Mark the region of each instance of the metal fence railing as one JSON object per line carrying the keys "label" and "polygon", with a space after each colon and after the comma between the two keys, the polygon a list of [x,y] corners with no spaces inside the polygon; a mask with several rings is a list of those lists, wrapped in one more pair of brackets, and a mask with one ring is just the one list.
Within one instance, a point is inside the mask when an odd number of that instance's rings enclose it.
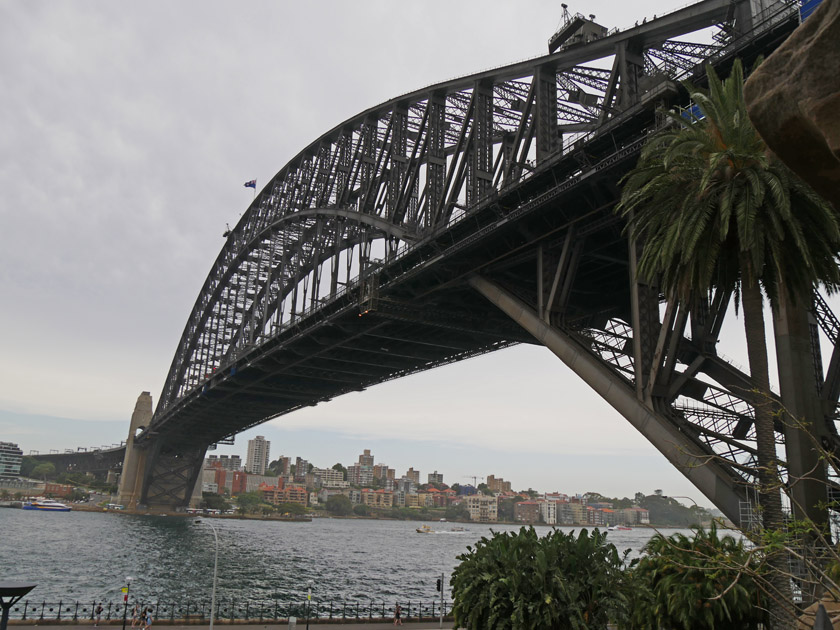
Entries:
{"label": "metal fence railing", "polygon": [[[341,600],[312,601],[307,612],[307,601],[282,601],[278,599],[260,602],[230,599],[217,601],[214,617],[215,623],[268,622],[286,620],[292,617],[326,620],[331,619],[369,621],[393,618],[396,604],[400,604],[402,620],[431,620],[451,614],[452,601],[424,601]],[[142,611],[150,607],[155,623],[182,624],[210,619],[210,601],[188,601],[176,602],[131,600],[127,605],[123,602],[101,602],[102,607],[99,623],[106,624],[122,623],[125,614],[130,624],[135,603]],[[10,621],[35,622],[45,621],[68,622],[85,622],[94,620],[96,607],[100,602],[52,602],[27,600],[19,602],[10,608]]]}

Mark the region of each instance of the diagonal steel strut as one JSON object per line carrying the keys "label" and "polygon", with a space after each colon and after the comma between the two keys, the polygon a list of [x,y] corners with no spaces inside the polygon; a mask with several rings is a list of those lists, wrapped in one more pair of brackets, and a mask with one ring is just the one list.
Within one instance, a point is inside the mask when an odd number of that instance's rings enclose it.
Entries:
{"label": "diagonal steel strut", "polygon": [[491,302],[548,348],[625,418],[716,506],[736,525],[741,524],[740,505],[747,500],[742,479],[725,462],[681,431],[671,419],[649,407],[639,400],[633,387],[613,373],[600,361],[572,338],[544,321],[530,307],[496,284],[477,274],[468,278],[468,284]]}

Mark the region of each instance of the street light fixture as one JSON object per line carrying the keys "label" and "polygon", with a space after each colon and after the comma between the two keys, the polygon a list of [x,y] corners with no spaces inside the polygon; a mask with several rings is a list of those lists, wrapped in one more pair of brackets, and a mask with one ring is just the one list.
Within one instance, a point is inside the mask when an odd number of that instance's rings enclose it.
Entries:
{"label": "street light fixture", "polygon": [[126,579],[126,586],[124,590],[124,613],[123,617],[122,630],[125,630],[126,626],[127,610],[129,596],[130,590],[130,585],[133,577],[127,576]]}
{"label": "street light fixture", "polygon": [[[211,608],[210,615],[209,630],[213,630],[216,598],[217,580],[218,552],[219,551],[217,529],[213,524],[207,521],[207,525],[209,525],[214,533],[215,545],[215,552],[214,563],[213,580],[211,600]],[[205,523],[201,519],[197,519],[195,524],[200,524]]]}
{"label": "street light fixture", "polygon": [[309,630],[309,623],[311,607],[311,596],[313,581],[308,579],[307,584],[307,595],[306,618],[306,630]]}

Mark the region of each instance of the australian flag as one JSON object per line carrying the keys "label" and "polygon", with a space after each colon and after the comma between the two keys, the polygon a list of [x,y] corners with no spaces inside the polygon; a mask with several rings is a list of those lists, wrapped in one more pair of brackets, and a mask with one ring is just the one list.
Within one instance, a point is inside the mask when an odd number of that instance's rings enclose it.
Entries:
{"label": "australian flag", "polygon": [[256,179],[248,181],[244,185],[244,187],[256,188]]}

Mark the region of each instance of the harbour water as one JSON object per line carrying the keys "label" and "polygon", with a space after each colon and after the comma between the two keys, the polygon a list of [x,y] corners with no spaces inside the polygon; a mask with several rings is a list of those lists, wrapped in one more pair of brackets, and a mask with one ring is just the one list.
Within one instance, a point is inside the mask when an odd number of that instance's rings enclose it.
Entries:
{"label": "harbour water", "polygon": [[[439,533],[426,535],[415,533],[420,522],[373,520],[317,519],[307,522],[211,519],[219,537],[218,598],[240,601],[299,601],[305,598],[307,582],[313,581],[313,599],[319,602],[437,600],[436,581],[443,573],[446,583],[458,561],[456,557],[492,529],[496,531],[515,530],[516,526],[497,524],[465,524],[466,532],[451,532],[452,523],[429,523]],[[132,577],[131,596],[141,601],[209,601],[214,559],[214,538],[207,519],[199,525],[194,518],[145,516],[89,512],[47,513],[3,508],[0,512],[0,580],[38,583],[29,598],[34,601],[63,602],[121,601],[127,575]],[[637,555],[654,530],[643,528],[609,533],[609,539],[622,551],[626,549]]]}

